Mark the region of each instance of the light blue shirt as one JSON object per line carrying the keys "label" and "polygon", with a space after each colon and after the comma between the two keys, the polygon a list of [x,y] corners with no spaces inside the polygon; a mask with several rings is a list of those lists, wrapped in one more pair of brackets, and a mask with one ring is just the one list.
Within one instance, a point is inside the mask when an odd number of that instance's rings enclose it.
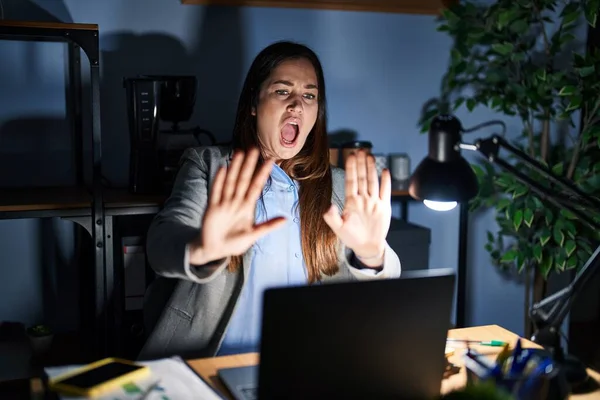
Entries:
{"label": "light blue shirt", "polygon": [[257,224],[278,216],[284,216],[287,220],[284,226],[264,236],[254,244],[254,251],[253,260],[248,272],[247,280],[242,291],[219,350],[218,355],[234,354],[259,351],[262,304],[262,297],[265,289],[272,287],[298,285],[307,284],[307,272],[302,253],[301,244],[298,203],[298,184],[294,181],[278,166],[274,164],[270,177],[270,182],[263,191],[262,201],[257,202],[255,217]]}

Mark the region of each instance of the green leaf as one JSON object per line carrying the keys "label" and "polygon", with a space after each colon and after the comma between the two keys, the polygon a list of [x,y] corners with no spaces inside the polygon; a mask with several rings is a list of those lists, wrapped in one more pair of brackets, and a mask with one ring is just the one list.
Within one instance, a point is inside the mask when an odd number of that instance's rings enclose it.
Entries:
{"label": "green leaf", "polygon": [[513,222],[515,230],[516,231],[518,231],[523,221],[523,210],[519,209],[518,211],[517,209],[513,217]]}
{"label": "green leaf", "polygon": [[548,242],[551,236],[549,229],[545,228],[544,228],[541,233],[540,236],[540,242],[541,246],[545,246]]}
{"label": "green leaf", "polygon": [[491,108],[496,109],[502,105],[503,104],[503,100],[499,97],[493,97],[491,103]]}
{"label": "green leaf", "polygon": [[570,111],[581,108],[580,107],[582,102],[582,96],[578,95],[576,95],[571,98],[568,106],[565,111]]}
{"label": "green leaf", "polygon": [[513,21],[510,25],[509,29],[513,32],[518,34],[522,34],[526,32],[528,30],[529,26],[529,25],[526,20],[520,19]]}
{"label": "green leaf", "polygon": [[497,202],[496,207],[496,208],[498,211],[502,211],[512,203],[511,200],[510,200],[506,198],[502,198]]}
{"label": "green leaf", "polygon": [[580,14],[579,10],[578,10],[571,12],[564,16],[562,22],[564,26],[568,25],[574,22],[579,18]]}
{"label": "green leaf", "polygon": [[577,216],[570,211],[566,209],[561,209],[560,214],[565,218],[571,220],[577,220],[578,218]]}
{"label": "green leaf", "polygon": [[572,256],[570,257],[569,257],[566,263],[566,269],[568,270],[576,268],[578,266],[579,262],[576,256]]}
{"label": "green leaf", "polygon": [[539,269],[542,275],[546,278],[548,277],[552,269],[553,263],[553,257],[551,256],[547,256],[549,257],[545,257],[539,265]]}
{"label": "green leaf", "polygon": [[597,137],[600,138],[600,125],[589,125],[585,130],[583,133],[583,140],[586,144]]}
{"label": "green leaf", "polygon": [[515,52],[511,53],[511,61],[516,62],[520,62],[526,60],[526,54],[522,52]]}
{"label": "green leaf", "polygon": [[570,257],[576,249],[576,244],[574,240],[567,240],[565,244],[564,249],[565,251],[567,256]]}
{"label": "green leaf", "polygon": [[487,236],[488,242],[494,242],[495,240],[493,233],[491,231],[487,231]]}
{"label": "green leaf", "polygon": [[566,262],[567,258],[563,251],[559,251],[555,258],[555,262],[558,269],[562,271],[564,271],[564,270],[566,266]]}
{"label": "green leaf", "polygon": [[564,45],[569,43],[576,39],[576,36],[570,33],[564,33],[560,38],[560,46],[563,47]]}
{"label": "green leaf", "polygon": [[547,74],[545,69],[539,69],[537,72],[536,77],[541,81],[545,82],[547,77]]}
{"label": "green leaf", "polygon": [[552,211],[548,208],[546,208],[544,212],[545,214],[545,220],[547,225],[550,226],[553,220],[553,215]]}
{"label": "green leaf", "polygon": [[589,66],[586,66],[578,69],[578,71],[579,75],[583,78],[593,74],[595,71],[595,66],[593,65]]}
{"label": "green leaf", "polygon": [[537,244],[535,246],[534,244],[533,251],[534,256],[539,264],[540,263],[542,262],[543,253],[543,249],[541,245]]}
{"label": "green leaf", "polygon": [[505,42],[503,43],[496,43],[492,44],[492,49],[496,52],[502,55],[507,55],[513,52],[514,48],[513,44],[509,42]]}
{"label": "green leaf", "polygon": [[513,199],[519,198],[520,197],[526,194],[529,190],[525,185],[519,185],[515,190],[513,193]]}
{"label": "green leaf", "polygon": [[560,17],[565,17],[566,15],[571,14],[577,12],[579,8],[579,4],[574,2],[568,2],[568,3],[562,10],[560,14]]}
{"label": "green leaf", "polygon": [[468,98],[466,101],[466,105],[468,110],[471,112],[475,107],[477,103],[477,101],[473,98]]}
{"label": "green leaf", "polygon": [[516,18],[517,14],[517,12],[513,9],[508,9],[508,10],[501,12],[498,17],[498,29],[502,29],[507,26]]}
{"label": "green leaf", "polygon": [[527,227],[531,227],[534,218],[534,214],[532,210],[528,208],[526,208],[524,214],[524,221],[527,226]]}
{"label": "green leaf", "polygon": [[562,175],[564,170],[564,162],[559,162],[552,167],[552,172],[556,175]]}
{"label": "green leaf", "polygon": [[555,241],[559,246],[563,246],[565,238],[565,236],[559,224],[555,224],[553,230],[553,236]]}
{"label": "green leaf", "polygon": [[575,86],[571,85],[567,85],[563,87],[562,88],[557,95],[562,96],[570,96],[577,92],[577,88]]}
{"label": "green leaf", "polygon": [[459,97],[461,98],[456,99],[453,106],[454,110],[456,110],[464,103],[465,99],[463,97]]}
{"label": "green leaf", "polygon": [[507,251],[501,256],[500,262],[504,263],[508,263],[513,262],[515,261],[518,255],[518,251],[514,249],[512,249]]}
{"label": "green leaf", "polygon": [[596,26],[598,11],[600,8],[600,0],[588,0],[585,4],[585,10],[584,10],[587,22],[591,27],[595,28]]}

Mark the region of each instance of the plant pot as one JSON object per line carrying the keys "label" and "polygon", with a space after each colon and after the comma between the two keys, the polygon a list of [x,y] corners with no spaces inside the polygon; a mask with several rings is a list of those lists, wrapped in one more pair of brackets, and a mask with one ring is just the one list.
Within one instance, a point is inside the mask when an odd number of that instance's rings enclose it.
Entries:
{"label": "plant pot", "polygon": [[53,339],[54,335],[50,334],[48,335],[40,336],[36,336],[28,335],[31,347],[33,357],[38,357],[46,354],[49,350],[52,344]]}

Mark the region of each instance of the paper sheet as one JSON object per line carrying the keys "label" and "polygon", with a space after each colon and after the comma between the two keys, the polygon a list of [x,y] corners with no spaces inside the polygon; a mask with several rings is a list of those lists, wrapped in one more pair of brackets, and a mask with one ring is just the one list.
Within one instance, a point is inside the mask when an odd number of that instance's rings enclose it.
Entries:
{"label": "paper sheet", "polygon": [[[149,367],[151,371],[149,376],[138,382],[129,382],[118,389],[104,394],[95,398],[101,400],[136,400],[142,398],[146,400],[172,400],[189,399],[222,400],[221,396],[216,393],[213,389],[191,370],[189,366],[179,357],[174,357],[165,359],[143,362],[139,363]],[[80,366],[72,365],[70,366],[46,368],[46,372],[51,379]],[[81,397],[66,396],[61,395],[60,398],[66,400],[85,399]],[[159,383],[144,397],[147,389],[159,380]]]}

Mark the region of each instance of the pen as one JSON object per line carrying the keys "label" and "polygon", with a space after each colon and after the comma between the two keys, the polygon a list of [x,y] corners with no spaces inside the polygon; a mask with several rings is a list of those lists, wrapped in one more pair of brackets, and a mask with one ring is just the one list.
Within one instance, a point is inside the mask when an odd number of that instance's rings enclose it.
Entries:
{"label": "pen", "polygon": [[483,346],[502,347],[506,345],[508,344],[504,341],[496,340],[482,341],[478,340],[474,340],[456,339],[448,338],[447,341],[454,342],[467,343],[479,345]]}

